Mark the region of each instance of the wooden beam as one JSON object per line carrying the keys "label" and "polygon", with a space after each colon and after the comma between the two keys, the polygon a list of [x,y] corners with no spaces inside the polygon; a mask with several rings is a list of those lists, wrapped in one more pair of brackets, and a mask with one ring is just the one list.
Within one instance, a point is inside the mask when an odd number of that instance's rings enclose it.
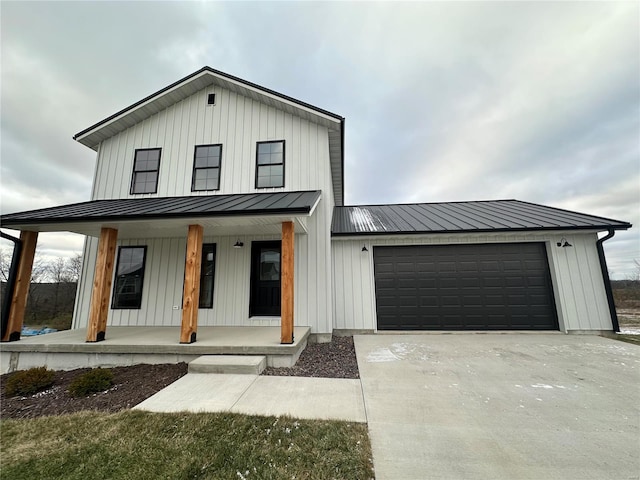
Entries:
{"label": "wooden beam", "polygon": [[96,265],[95,269],[86,340],[88,342],[98,342],[105,339],[106,329],[109,307],[109,301],[111,290],[118,230],[110,228],[102,228],[99,239]]}
{"label": "wooden beam", "polygon": [[200,280],[202,255],[203,233],[203,227],[200,225],[189,225],[188,230],[185,266],[184,291],[183,297],[182,318],[180,338],[180,343],[187,344],[196,342],[198,311],[199,306]]}
{"label": "wooden beam", "polygon": [[292,221],[282,223],[281,263],[281,344],[291,344],[294,340],[293,334],[294,316],[294,226]]}
{"label": "wooden beam", "polygon": [[22,245],[18,266],[15,287],[11,302],[7,327],[2,342],[19,340],[21,333],[30,285],[31,276],[37,241],[38,233],[31,231],[21,231],[20,238]]}

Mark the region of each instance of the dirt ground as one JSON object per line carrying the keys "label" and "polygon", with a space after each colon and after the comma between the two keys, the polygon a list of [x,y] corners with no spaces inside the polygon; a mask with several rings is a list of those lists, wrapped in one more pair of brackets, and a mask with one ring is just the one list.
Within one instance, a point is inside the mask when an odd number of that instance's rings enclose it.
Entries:
{"label": "dirt ground", "polygon": [[[82,398],[71,397],[67,390],[73,379],[91,369],[79,369],[68,371],[57,371],[53,386],[46,390],[30,396],[20,396],[8,397],[5,393],[5,383],[10,374],[0,375],[0,419],[13,418],[29,418],[70,413],[86,410],[113,412],[133,407],[187,373],[187,363],[173,364],[149,365],[145,364],[126,367],[115,367],[111,369],[114,374],[114,384],[109,390]],[[293,368],[267,368],[265,375],[326,377],[335,378],[359,378],[354,346],[352,337],[334,337],[330,343],[308,345]]]}

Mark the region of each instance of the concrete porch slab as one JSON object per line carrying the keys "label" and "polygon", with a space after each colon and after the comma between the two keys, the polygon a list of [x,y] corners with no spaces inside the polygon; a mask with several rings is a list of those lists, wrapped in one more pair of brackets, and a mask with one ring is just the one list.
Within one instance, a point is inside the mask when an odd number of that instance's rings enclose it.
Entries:
{"label": "concrete porch slab", "polygon": [[87,366],[124,366],[139,363],[175,363],[192,360],[201,355],[266,355],[268,366],[283,367],[293,366],[306,346],[310,331],[309,327],[299,326],[294,328],[294,344],[280,344],[280,327],[199,327],[196,342],[191,344],[179,344],[180,327],[116,327],[108,326],[104,342],[85,343],[86,329],[77,329],[25,338],[18,341],[0,344],[0,369],[2,373],[38,366],[67,370]]}

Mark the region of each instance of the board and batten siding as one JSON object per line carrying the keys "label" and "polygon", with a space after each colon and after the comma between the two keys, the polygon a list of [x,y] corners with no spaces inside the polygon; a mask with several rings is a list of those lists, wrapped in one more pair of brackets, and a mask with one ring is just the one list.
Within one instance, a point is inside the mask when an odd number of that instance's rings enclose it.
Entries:
{"label": "board and batten siding", "polygon": [[[565,332],[613,330],[596,247],[597,234],[593,232],[587,233],[574,232],[483,235],[479,234],[437,235],[420,235],[400,237],[346,238],[334,237],[332,244],[334,319],[334,329],[356,329],[371,330],[377,328],[373,254],[375,245],[429,245],[483,243],[544,242],[546,247],[560,329]],[[564,236],[574,247],[560,248],[555,245]],[[368,247],[368,252],[361,251],[364,244]]]}
{"label": "board and batten siding", "polygon": [[[119,241],[118,246],[147,245],[147,252],[141,309],[109,309],[108,326],[180,326],[181,320],[186,238],[156,238]],[[279,326],[280,317],[249,317],[251,241],[280,240],[278,235],[219,237],[205,236],[204,243],[216,243],[213,309],[199,309],[198,326]],[[322,245],[318,238],[302,234],[295,234],[295,302],[294,320],[296,325],[311,326],[314,333],[331,333],[331,313],[330,278],[327,257],[321,258]],[[74,322],[74,328],[86,328],[91,294],[91,283],[84,281],[81,286],[77,299]],[[91,266],[95,263],[95,245],[91,245],[87,252],[94,258],[87,263],[88,270],[92,272]],[[243,242],[245,247],[238,249],[232,247],[236,240]]]}
{"label": "board and batten siding", "polygon": [[[102,142],[98,149],[92,199],[135,198],[162,196],[209,195],[279,191],[318,190],[317,163],[326,162],[329,170],[328,129],[322,126],[219,87],[210,86],[204,89]],[[285,188],[255,189],[256,155],[256,142],[285,139]],[[216,191],[191,192],[194,150],[195,145],[222,144],[220,179],[220,189]],[[157,190],[155,194],[130,194],[135,149],[158,147],[162,149]],[[207,105],[208,93],[216,93],[216,105]]]}

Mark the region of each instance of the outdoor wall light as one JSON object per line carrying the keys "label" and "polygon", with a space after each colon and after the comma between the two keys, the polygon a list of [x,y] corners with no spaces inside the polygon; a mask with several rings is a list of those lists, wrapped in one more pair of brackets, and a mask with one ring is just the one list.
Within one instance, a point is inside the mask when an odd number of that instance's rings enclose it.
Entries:
{"label": "outdoor wall light", "polygon": [[563,237],[557,244],[558,247],[572,247],[573,245],[571,244]]}
{"label": "outdoor wall light", "polygon": [[368,252],[368,248],[366,247],[366,243],[365,246],[364,244],[361,251],[364,252]]}
{"label": "outdoor wall light", "polygon": [[238,240],[237,240],[235,244],[234,243],[233,247],[238,249],[243,247],[244,243]]}

